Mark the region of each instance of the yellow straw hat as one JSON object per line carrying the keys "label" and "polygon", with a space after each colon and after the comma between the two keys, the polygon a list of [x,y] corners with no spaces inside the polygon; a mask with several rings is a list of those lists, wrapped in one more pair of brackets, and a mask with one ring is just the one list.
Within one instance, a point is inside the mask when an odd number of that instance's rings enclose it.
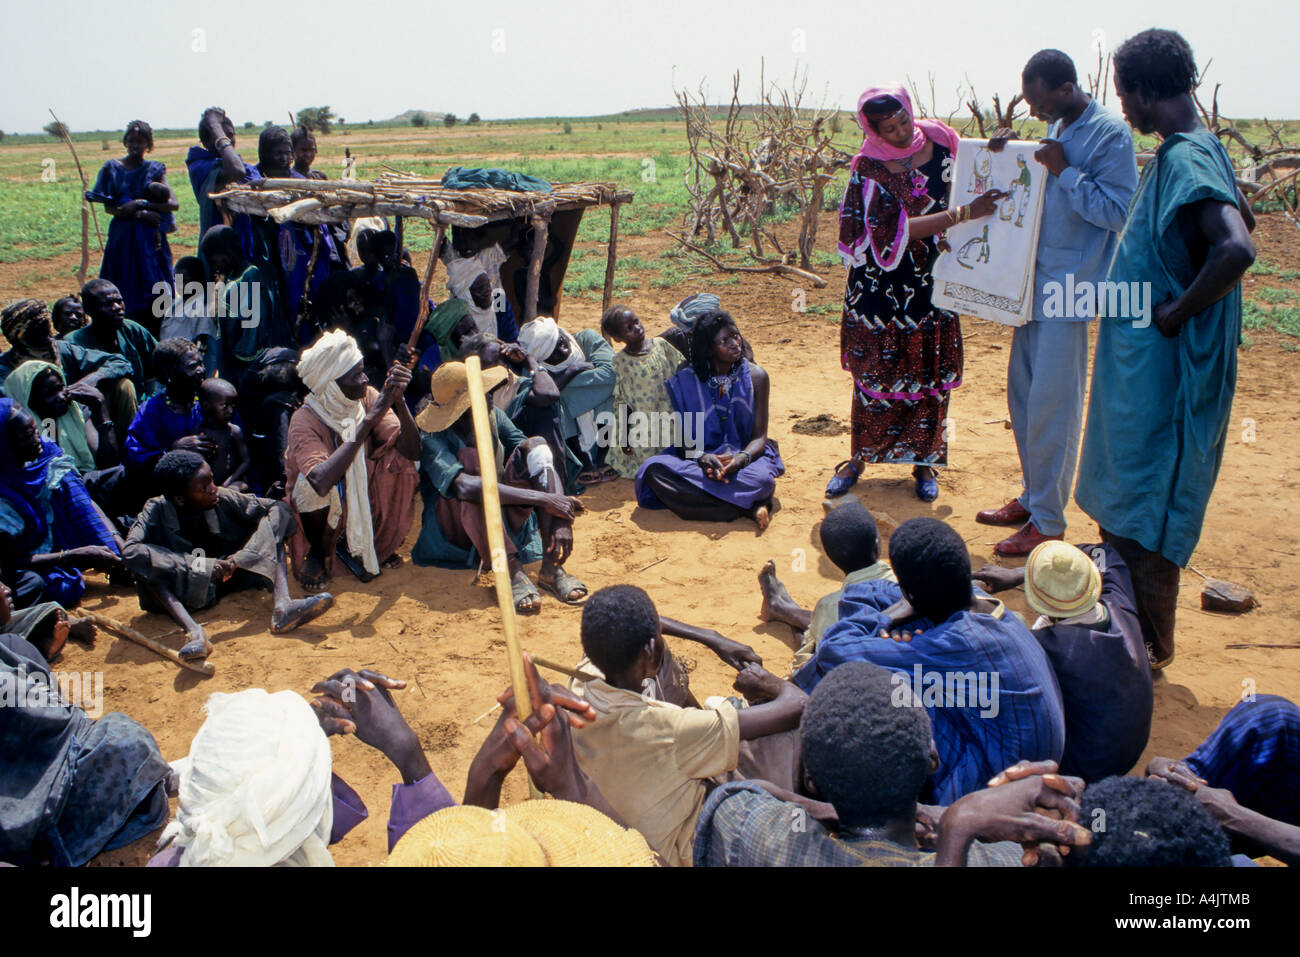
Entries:
{"label": "yellow straw hat", "polygon": [[586,805],[559,800],[528,800],[505,809],[506,818],[523,828],[537,841],[546,855],[548,865],[554,867],[638,867],[655,866],[655,856],[640,832],[624,828],[602,813]]}
{"label": "yellow straw hat", "polygon": [[[444,431],[457,421],[470,407],[467,370],[463,362],[449,361],[441,364],[432,374],[430,384],[430,402],[416,417],[417,426],[423,431],[433,433]],[[505,368],[497,366],[481,370],[485,395],[508,378]]]}
{"label": "yellow straw hat", "polygon": [[464,805],[445,808],[423,819],[407,831],[393,849],[387,861],[388,866],[447,867],[503,866],[543,867],[548,860],[539,843],[525,830],[500,811],[489,811],[479,807]]}
{"label": "yellow straw hat", "polygon": [[1101,578],[1097,567],[1087,555],[1075,546],[1058,540],[1049,540],[1040,544],[1029,554],[1025,567],[1025,591],[1027,603],[1036,612],[1050,618],[1069,618],[1085,613],[1095,606],[1101,592]]}

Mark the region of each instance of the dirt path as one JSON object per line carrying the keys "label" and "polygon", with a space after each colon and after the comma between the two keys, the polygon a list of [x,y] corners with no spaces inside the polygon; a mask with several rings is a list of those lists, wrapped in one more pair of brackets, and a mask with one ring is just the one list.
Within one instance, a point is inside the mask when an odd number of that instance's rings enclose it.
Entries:
{"label": "dirt path", "polygon": [[[201,705],[208,693],[258,687],[306,691],[315,681],[345,666],[376,668],[410,682],[397,700],[421,738],[435,772],[459,797],[469,762],[495,718],[484,718],[507,679],[492,590],[471,587],[472,572],[417,568],[409,563],[367,587],[335,579],[336,607],[319,621],[288,637],[268,635],[269,595],[239,594],[200,616],[215,643],[213,679],[201,680],[124,641],[102,637],[93,651],[71,646],[57,667],[71,671],[105,671],[105,710],[123,710],[151,728],[167,758],[181,757],[201,722]],[[761,276],[716,288],[773,379],[772,428],[789,470],[777,487],[782,509],[761,539],[750,524],[685,526],[666,513],[637,510],[627,480],[596,487],[584,497],[590,512],[575,525],[576,550],[568,567],[592,588],[628,581],[646,587],[663,613],[716,629],[757,649],[771,669],[784,674],[790,658],[780,626],[759,623],[756,572],[771,557],[793,596],[807,607],[838,584],[833,568],[815,547],[829,468],[847,454],[847,437],[792,432],[795,422],[823,413],[847,421],[850,381],[838,364],[838,306],[844,274],[829,268],[827,289],[807,291],[807,305],[833,307],[817,316],[791,313],[792,284]],[[1193,565],[1206,575],[1228,578],[1254,589],[1262,607],[1242,617],[1199,611],[1200,576],[1187,570],[1179,605],[1177,660],[1158,683],[1153,737],[1146,754],[1184,755],[1203,739],[1246,688],[1300,699],[1300,650],[1227,650],[1226,642],[1293,643],[1300,610],[1300,536],[1290,516],[1300,505],[1300,466],[1292,426],[1300,417],[1300,376],[1296,356],[1268,337],[1256,334],[1254,347],[1242,351],[1233,434]],[[878,517],[883,535],[911,516],[931,514],[952,523],[967,540],[975,566],[992,559],[998,531],[973,522],[976,509],[1003,503],[1017,490],[1018,468],[1012,435],[1003,425],[1010,330],[970,319],[967,324],[965,384],[953,397],[952,465],[941,477],[941,496],[929,506],[914,498],[907,469],[876,468],[865,475],[855,492]],[[374,864],[384,858],[386,816],[396,772],[375,751],[347,738],[334,743],[335,769],[363,795],[372,816],[334,850],[339,864]],[[579,612],[547,597],[541,615],[521,621],[524,647],[556,661],[577,661]],[[86,606],[158,636],[172,630],[163,617],[142,614],[133,596],[112,593],[102,578],[93,575]],[[731,671],[695,645],[673,640],[674,652],[686,661],[698,696],[729,693]],[[694,287],[634,291],[626,300],[655,332],[666,326],[668,308]],[[1275,262],[1295,261],[1292,236],[1271,224],[1262,234],[1261,253]],[[599,304],[575,297],[565,300],[566,326],[596,326]],[[1070,540],[1096,541],[1096,527],[1072,506]],[[103,865],[144,859],[147,840],[99,859]],[[507,803],[523,798],[526,784],[516,771],[503,792]],[[636,253],[658,252],[669,240],[641,236]],[[1023,593],[1013,592],[1008,604],[1025,613]]]}

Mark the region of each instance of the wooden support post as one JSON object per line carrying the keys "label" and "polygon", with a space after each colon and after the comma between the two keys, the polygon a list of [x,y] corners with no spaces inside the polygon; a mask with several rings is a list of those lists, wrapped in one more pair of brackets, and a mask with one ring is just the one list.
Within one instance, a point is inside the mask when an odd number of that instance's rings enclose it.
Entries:
{"label": "wooden support post", "polygon": [[539,207],[531,218],[531,224],[534,230],[533,244],[529,264],[526,291],[526,300],[524,304],[524,322],[530,321],[538,316],[538,299],[540,292],[540,275],[547,240],[552,209]]}
{"label": "wooden support post", "polygon": [[614,279],[616,263],[616,253],[618,233],[618,225],[620,204],[616,201],[611,204],[609,236],[606,269],[602,301],[602,316],[610,307],[612,302]]}

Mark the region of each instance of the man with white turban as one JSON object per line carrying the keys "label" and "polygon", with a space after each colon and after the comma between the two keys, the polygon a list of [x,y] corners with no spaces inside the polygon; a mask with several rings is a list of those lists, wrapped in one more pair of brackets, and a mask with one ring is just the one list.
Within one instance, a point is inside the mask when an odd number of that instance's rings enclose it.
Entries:
{"label": "man with white turban", "polygon": [[164,831],[159,844],[170,844],[180,851],[180,866],[333,866],[328,847],[333,821],[331,749],[313,709],[294,691],[271,694],[259,688],[234,694],[214,693],[205,705],[206,719],[194,738],[188,756],[172,763],[179,779],[178,814]]}
{"label": "man with white turban", "polygon": [[304,534],[290,540],[295,567],[303,588],[311,593],[323,589],[332,574],[334,553],[364,582],[402,563],[397,552],[413,520],[420,436],[402,396],[411,378],[410,370],[398,363],[391,366],[381,392],[368,385],[360,349],[346,333],[336,330],[324,334],[302,355],[297,372],[310,393],[290,421],[285,460],[288,497]]}
{"label": "man with white turban", "polygon": [[[596,330],[584,329],[575,334],[567,333],[550,317],[539,317],[521,326],[519,333],[519,346],[536,360],[539,366],[548,373],[559,390],[558,409],[563,436],[567,444],[569,463],[567,487],[571,487],[575,467],[582,470],[576,477],[577,483],[583,485],[618,477],[611,467],[602,464],[605,449],[598,448],[596,418],[601,412],[613,412],[612,397],[616,381],[613,348]],[[519,426],[528,434],[532,434],[526,424],[520,421]]]}

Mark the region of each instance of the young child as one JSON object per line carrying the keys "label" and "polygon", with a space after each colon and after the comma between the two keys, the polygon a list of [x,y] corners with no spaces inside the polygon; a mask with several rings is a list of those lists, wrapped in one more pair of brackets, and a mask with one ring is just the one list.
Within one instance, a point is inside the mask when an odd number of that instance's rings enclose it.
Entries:
{"label": "young child", "polygon": [[242,429],[232,422],[238,392],[230,382],[219,378],[208,378],[199,386],[198,396],[203,423],[198,433],[212,441],[216,449],[208,459],[215,484],[241,492],[249,492],[246,479],[250,466],[250,457]]}
{"label": "young child", "polygon": [[602,319],[602,332],[613,340],[624,344],[624,349],[616,354],[613,361],[616,377],[613,403],[619,426],[609,450],[607,462],[623,478],[634,478],[643,461],[676,444],[676,433],[668,426],[673,409],[664,383],[677,372],[685,357],[665,339],[647,337],[639,319],[629,307],[616,305],[607,310]]}
{"label": "young child", "polygon": [[160,339],[179,338],[192,342],[199,348],[207,375],[216,375],[219,357],[219,330],[208,301],[207,288],[207,273],[202,261],[198,257],[186,256],[178,260],[175,265],[174,297],[162,321]]}

